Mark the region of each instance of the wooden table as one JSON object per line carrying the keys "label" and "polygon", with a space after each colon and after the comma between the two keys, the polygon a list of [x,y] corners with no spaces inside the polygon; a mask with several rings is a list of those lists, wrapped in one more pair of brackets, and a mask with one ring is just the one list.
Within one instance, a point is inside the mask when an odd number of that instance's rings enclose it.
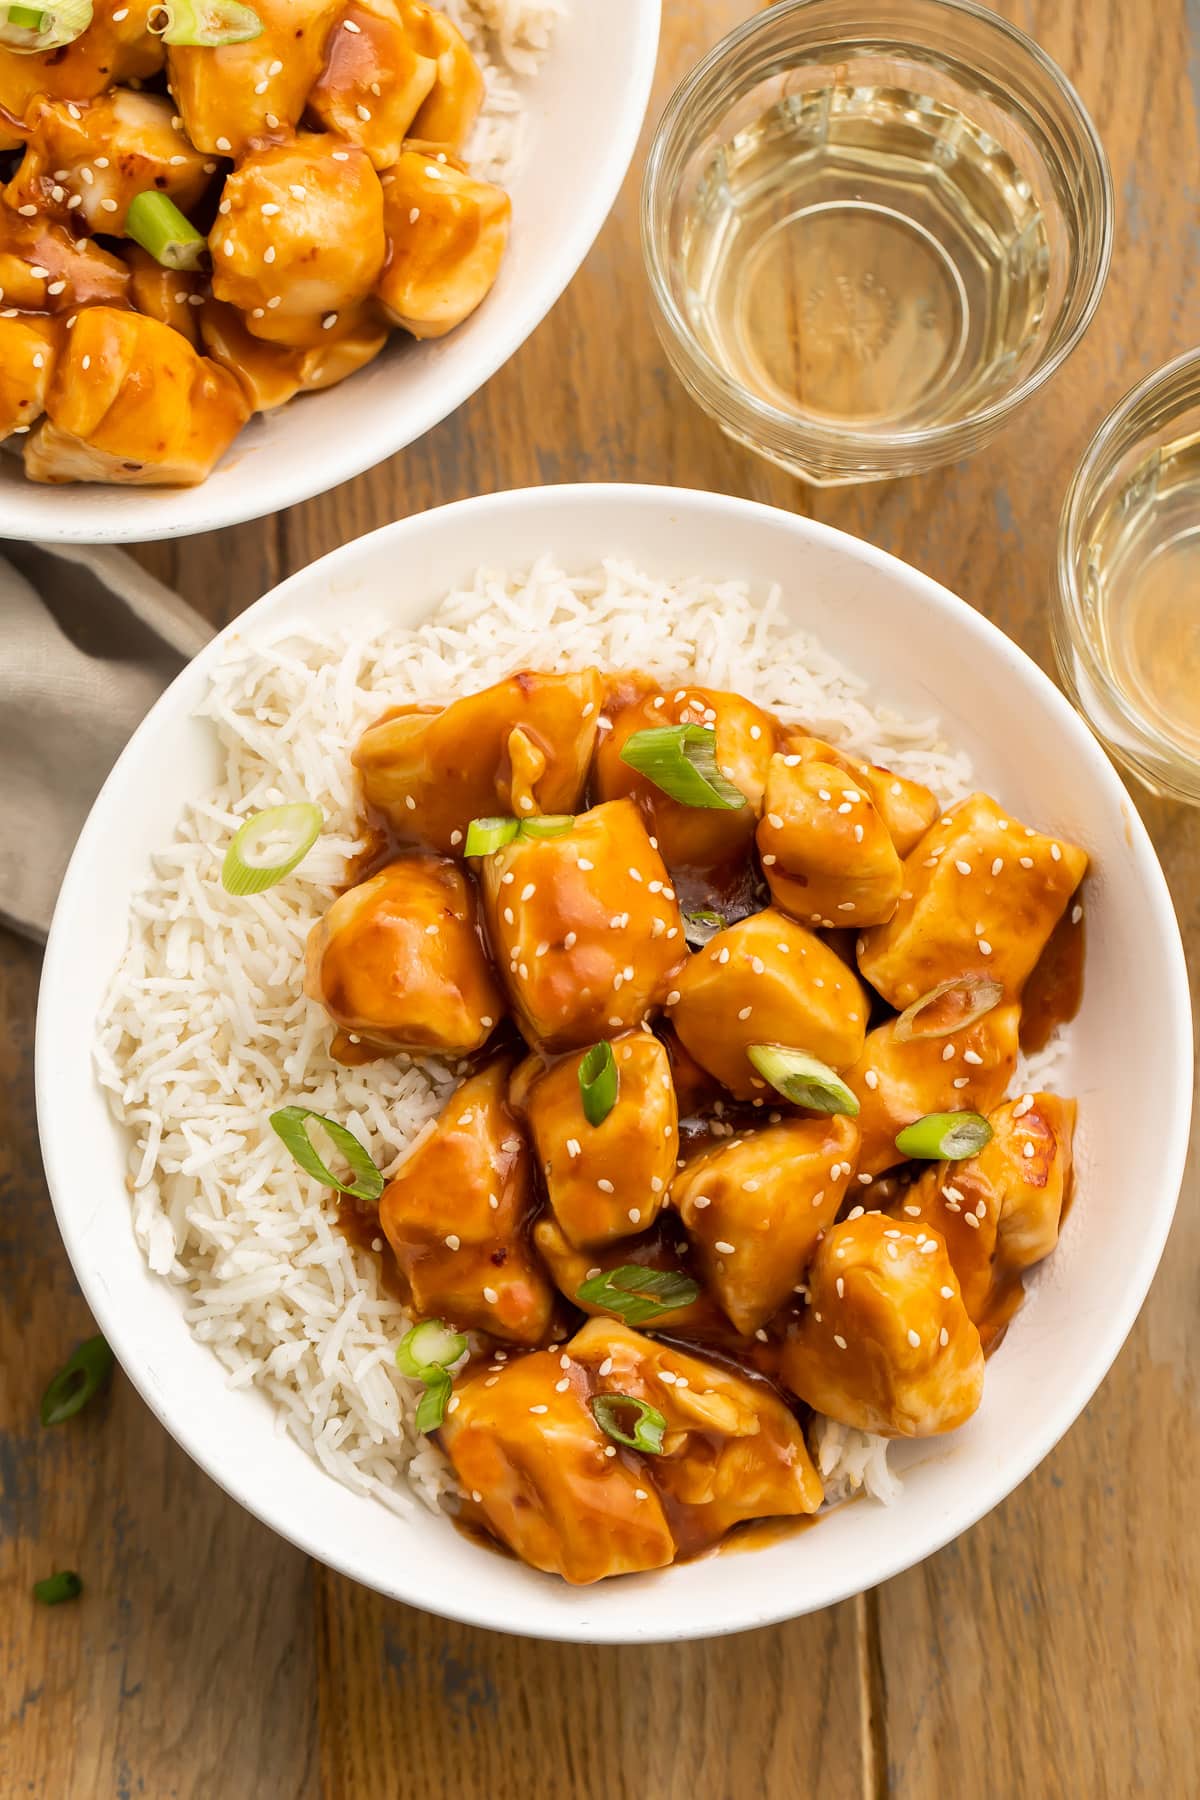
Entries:
{"label": "wooden table", "polygon": [[[0,1793],[64,1800],[352,1800],[503,1800],[536,1792],[582,1800],[771,1799],[1035,1800],[1040,1796],[1194,1796],[1199,1787],[1200,1230],[1193,1173],[1150,1301],[1108,1380],[1070,1435],[1007,1503],[950,1548],[871,1594],[790,1625],[712,1643],[625,1650],[542,1645],[453,1626],[385,1601],[308,1561],[240,1511],[185,1458],[123,1381],[69,1429],[41,1432],[35,1413],[44,1382],[89,1324],[54,1227],[38,1164],[30,1067],[38,955],[11,937],[0,944]],[[918,480],[817,495],[727,443],[668,374],[651,328],[637,242],[638,158],[612,218],[566,298],[490,387],[419,444],[358,481],[276,519],[146,552],[143,559],[218,622],[309,560],[381,522],[447,500],[504,487],[587,478],[669,482],[742,494],[819,517],[897,553],[968,598],[1043,661],[1055,519],[1070,472],[1099,416],[1136,379],[1199,337],[1200,14],[1195,0],[1006,0],[1003,11],[1034,34],[1076,81],[1110,152],[1117,196],[1117,247],[1106,297],[1083,346],[1041,399],[982,457]],[[1167,870],[1190,947],[1200,953],[1200,814],[1138,796]],[[747,0],[668,0],[653,118],[676,80],[748,7]],[[30,1582],[64,1562],[85,1572],[89,1590],[79,1606],[48,1611],[29,1602]]]}

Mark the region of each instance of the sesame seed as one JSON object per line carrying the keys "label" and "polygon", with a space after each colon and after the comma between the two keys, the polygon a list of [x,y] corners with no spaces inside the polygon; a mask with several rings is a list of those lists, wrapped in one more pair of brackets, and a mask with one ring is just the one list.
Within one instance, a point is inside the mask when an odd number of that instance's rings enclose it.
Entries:
{"label": "sesame seed", "polygon": [[856,906],[854,902],[838,903],[837,910],[848,911],[856,910]]}
{"label": "sesame seed", "polygon": [[21,216],[30,217],[36,216],[38,209],[34,203],[21,205],[17,210]]}
{"label": "sesame seed", "polygon": [[1020,866],[1025,869],[1032,869],[1034,865],[1033,858],[1026,856],[1022,856],[1019,860]]}
{"label": "sesame seed", "polygon": [[611,1194],[614,1192],[614,1185],[611,1180],[604,1178],[600,1178],[597,1182],[597,1186],[602,1193]]}
{"label": "sesame seed", "polygon": [[564,935],[563,946],[568,951],[574,948],[577,941],[577,935],[573,930]]}
{"label": "sesame seed", "polygon": [[835,1333],[833,1340],[835,1344],[839,1349],[844,1351],[847,1347],[847,1343],[844,1337],[839,1334]]}
{"label": "sesame seed", "polygon": [[487,1015],[482,1015],[479,1022],[482,1028],[491,1029],[494,1024],[494,1017]]}
{"label": "sesame seed", "polygon": [[231,151],[232,147],[231,141],[227,138],[223,136],[215,139],[215,147],[218,151],[223,153]]}
{"label": "sesame seed", "polygon": [[986,957],[992,955],[992,946],[988,940],[981,938],[978,941],[978,948],[981,954]]}
{"label": "sesame seed", "polygon": [[783,828],[783,820],[781,816],[773,812],[767,814],[767,822],[772,828],[778,830]]}
{"label": "sesame seed", "polygon": [[272,77],[276,76],[282,72],[284,66],[281,60],[276,59],[268,66],[268,75]]}
{"label": "sesame seed", "polygon": [[532,1405],[528,1409],[531,1414],[542,1415],[548,1413],[548,1406],[543,1403]]}
{"label": "sesame seed", "polygon": [[264,263],[272,264],[276,259],[276,250],[273,245],[269,245],[265,250],[263,256]]}
{"label": "sesame seed", "polygon": [[48,284],[47,291],[49,295],[56,296],[66,290],[66,281],[61,279]]}
{"label": "sesame seed", "polygon": [[67,205],[68,210],[73,210],[81,206],[83,202],[83,197],[77,193],[68,198]]}
{"label": "sesame seed", "polygon": [[711,1205],[711,1197],[701,1195],[695,1197],[692,1202],[693,1207],[698,1210],[703,1210]]}
{"label": "sesame seed", "polygon": [[954,1089],[959,1090],[970,1085],[970,1077],[960,1077],[953,1080],[952,1085]]}
{"label": "sesame seed", "polygon": [[861,824],[854,825],[854,834],[855,840],[859,843],[863,843],[864,829]]}
{"label": "sesame seed", "polygon": [[715,1243],[714,1247],[718,1253],[722,1254],[731,1255],[735,1253],[735,1246],[727,1241],[720,1240]]}
{"label": "sesame seed", "polygon": [[483,1297],[488,1304],[495,1304],[498,1299],[497,1291],[491,1287],[485,1286],[482,1291]]}
{"label": "sesame seed", "polygon": [[302,201],[307,198],[307,190],[303,185],[294,183],[289,185],[289,192],[292,197],[298,201]]}
{"label": "sesame seed", "polygon": [[44,366],[44,354],[40,351],[33,356],[32,361],[33,367],[40,369]]}
{"label": "sesame seed", "polygon": [[232,239],[228,238],[223,240],[222,247],[223,252],[226,257],[233,257],[235,247]]}
{"label": "sesame seed", "polygon": [[1023,1146],[1022,1154],[1027,1159],[1032,1159],[1035,1154],[1035,1147],[1032,1140],[1027,1140]]}
{"label": "sesame seed", "polygon": [[761,857],[762,865],[767,867],[776,865],[778,859],[776,855],[769,853]]}
{"label": "sesame seed", "polygon": [[349,160],[349,153],[345,151],[333,151],[331,154],[331,159],[340,162],[345,162]]}
{"label": "sesame seed", "polygon": [[965,876],[971,874],[972,868],[970,863],[962,859],[956,859],[955,863],[955,867],[958,872]]}
{"label": "sesame seed", "polygon": [[461,1241],[458,1235],[453,1233],[446,1236],[444,1240],[446,1247],[453,1251],[457,1251],[460,1247]]}
{"label": "sesame seed", "polygon": [[942,1055],[942,1061],[948,1061],[953,1060],[956,1054],[956,1048],[953,1043],[949,1043],[943,1048]]}
{"label": "sesame seed", "polygon": [[963,1060],[967,1063],[973,1066],[982,1066],[983,1062],[983,1058],[975,1050],[970,1049],[963,1051]]}
{"label": "sesame seed", "polygon": [[993,877],[998,876],[1002,869],[1004,859],[998,856],[993,861],[991,867],[991,873]]}
{"label": "sesame seed", "polygon": [[536,891],[536,885],[531,882],[525,884],[521,892],[520,899],[525,902],[532,898]]}
{"label": "sesame seed", "polygon": [[357,35],[361,35],[361,28],[354,22],[350,20],[343,20],[343,27],[347,32]]}
{"label": "sesame seed", "polygon": [[277,203],[271,202],[264,202],[261,207],[261,212],[264,217],[272,217],[276,216],[280,213],[281,209]]}
{"label": "sesame seed", "polygon": [[503,910],[503,917],[505,922],[510,925],[514,924],[515,920],[515,916],[513,910],[510,906],[506,906]]}
{"label": "sesame seed", "polygon": [[837,808],[838,814],[843,815],[852,812],[852,805],[848,802],[842,802]]}
{"label": "sesame seed", "polygon": [[[831,800],[832,796],[829,790],[821,787],[818,791],[818,797],[823,801],[827,802]],[[799,761],[798,757],[794,760]]]}
{"label": "sesame seed", "polygon": [[907,1332],[907,1339],[909,1344],[914,1348],[920,1347],[921,1341],[920,1336],[914,1329],[910,1328]]}
{"label": "sesame seed", "polygon": [[91,364],[91,359],[90,355],[85,355],[82,359],[81,366],[84,371],[90,368]]}
{"label": "sesame seed", "polygon": [[266,112],[264,116],[264,121],[268,127],[273,130],[277,128],[279,124],[279,119],[273,112]]}
{"label": "sesame seed", "polygon": [[738,1011],[737,1018],[743,1022],[751,1016],[752,1010],[752,1006],[746,1006]]}
{"label": "sesame seed", "polygon": [[1050,848],[1051,858],[1056,862],[1061,860],[1061,849],[1057,843],[1052,842]]}
{"label": "sesame seed", "polygon": [[268,81],[264,78],[255,84],[254,89],[255,94],[259,96],[265,94],[268,88]]}
{"label": "sesame seed", "polygon": [[979,1226],[978,1218],[973,1214],[968,1212],[962,1215],[965,1223],[973,1229],[977,1230]]}
{"label": "sesame seed", "polygon": [[628,1213],[629,1221],[635,1224],[640,1223],[641,1213],[639,1208],[629,1208]]}
{"label": "sesame seed", "polygon": [[591,872],[594,868],[594,863],[587,859],[581,857],[577,859],[577,865],[579,869],[585,872]]}
{"label": "sesame seed", "polygon": [[939,1342],[940,1346],[945,1347],[949,1341],[949,1331],[944,1325],[939,1332]]}
{"label": "sesame seed", "polygon": [[599,1364],[597,1372],[600,1377],[605,1377],[612,1372],[613,1364],[613,1358],[608,1356]]}
{"label": "sesame seed", "polygon": [[847,1222],[853,1221],[861,1217],[865,1216],[865,1208],[860,1205],[854,1207],[847,1215]]}

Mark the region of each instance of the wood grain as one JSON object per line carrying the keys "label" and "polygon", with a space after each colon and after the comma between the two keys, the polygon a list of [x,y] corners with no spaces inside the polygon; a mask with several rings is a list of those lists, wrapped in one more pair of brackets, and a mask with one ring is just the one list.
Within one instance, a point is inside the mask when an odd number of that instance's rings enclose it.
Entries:
{"label": "wood grain", "polygon": [[[123,1384],[77,1424],[44,1434],[34,1423],[42,1383],[88,1326],[49,1214],[33,1136],[30,1059],[37,954],[8,937],[0,954],[0,1795],[317,1800],[501,1800],[543,1789],[579,1800],[740,1800],[746,1796],[920,1800],[1195,1795],[1200,1749],[1195,1700],[1200,1669],[1200,1542],[1191,1522],[1200,1469],[1196,1312],[1200,1251],[1193,1168],[1160,1276],[1131,1340],[1082,1420],[1014,1497],[956,1544],[868,1597],[785,1627],[706,1644],[627,1651],[544,1645],[468,1630],[386,1602],[282,1546],[204,1480]],[[484,391],[417,445],[351,484],[268,522],[138,552],[217,623],[286,573],[387,519],[479,491],[574,478],[662,481],[739,493],[819,517],[896,552],[967,597],[1045,662],[1056,514],[1071,470],[1099,417],[1136,378],[1200,337],[1197,102],[1200,97],[1200,4],[1195,0],[1011,0],[1001,8],[1065,66],[1093,113],[1111,158],[1118,202],[1117,245],[1106,297],[1083,345],[1045,394],[980,458],[915,480],[817,494],[730,444],[686,398],[666,369],[651,326],[636,236],[641,157],[582,272],[544,325]],[[1138,794],[1171,881],[1190,950],[1200,953],[1200,815]],[[653,117],[678,77],[749,7],[744,0],[668,0]],[[28,1604],[28,1583],[63,1562],[80,1567],[89,1586],[80,1606],[47,1613]]]}

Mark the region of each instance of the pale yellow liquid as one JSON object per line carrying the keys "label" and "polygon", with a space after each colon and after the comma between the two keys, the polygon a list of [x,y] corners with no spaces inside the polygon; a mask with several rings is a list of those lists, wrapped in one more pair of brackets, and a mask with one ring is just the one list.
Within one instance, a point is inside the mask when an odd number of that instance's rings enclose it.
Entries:
{"label": "pale yellow liquid", "polygon": [[1097,657],[1131,709],[1170,740],[1190,759],[1200,759],[1200,432],[1165,445],[1139,465],[1097,523],[1088,550],[1085,590],[1086,622]]}
{"label": "pale yellow liquid", "polygon": [[717,151],[699,183],[680,235],[686,299],[693,327],[711,356],[731,377],[780,410],[845,426],[912,429],[962,418],[1021,377],[1040,349],[1049,262],[1045,222],[1030,185],[1009,155],[953,107],[901,89],[834,86],[779,101]]}

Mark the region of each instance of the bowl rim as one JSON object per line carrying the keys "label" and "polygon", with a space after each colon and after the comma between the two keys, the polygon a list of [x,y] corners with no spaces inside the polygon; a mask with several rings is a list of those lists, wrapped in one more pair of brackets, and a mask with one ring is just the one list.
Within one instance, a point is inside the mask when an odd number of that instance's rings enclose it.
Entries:
{"label": "bowl rim", "polygon": [[[1156,1147],[1163,1204],[1138,1241],[1137,1275],[1090,1344],[1090,1355],[1018,1455],[991,1482],[928,1520],[922,1533],[896,1534],[896,1547],[871,1564],[870,1586],[889,1579],[923,1560],[979,1521],[1015,1489],[1078,1419],[1122,1348],[1153,1280],[1175,1212],[1190,1138],[1193,1051],[1187,967],[1172,900],[1152,842],[1115,771],[1084,722],[1043,670],[993,623],[936,581],[888,553],[825,524],[750,500],[698,490],[631,483],[584,483],[510,490],[448,503],[391,523],[340,546],[279,584],[217,634],[162,695],[125,747],[89,814],[64,879],[47,943],[39,996],[35,1044],[35,1088],[39,1133],[47,1184],[65,1248],[88,1305],[135,1389],[169,1433],[208,1476],[270,1529],[325,1565],[377,1591],[460,1623],[529,1636],[528,1627],[490,1602],[474,1609],[469,1601],[404,1591],[405,1570],[386,1579],[347,1543],[320,1541],[320,1532],[291,1519],[281,1522],[287,1501],[252,1499],[238,1476],[209,1457],[186,1410],[169,1414],[161,1391],[135,1359],[123,1355],[124,1317],[102,1279],[75,1250],[58,1144],[73,1128],[56,1076],[59,1060],[55,1041],[69,1020],[70,964],[69,917],[88,901],[91,864],[110,836],[107,814],[118,807],[121,785],[162,718],[178,709],[181,685],[216,661],[232,637],[266,625],[310,584],[328,580],[375,542],[399,543],[420,535],[428,520],[452,520],[466,545],[474,522],[518,505],[549,521],[555,508],[572,506],[670,508],[677,512],[710,513],[749,526],[771,523],[922,590],[928,603],[1038,692],[1121,818],[1147,903],[1144,925],[1165,964],[1175,1004],[1163,1025],[1176,1078],[1166,1104],[1170,1123]],[[549,1640],[617,1644],[714,1637],[782,1622],[815,1610],[781,1584],[778,1600],[748,1616],[733,1604],[722,1618],[673,1623],[652,1603],[638,1627],[566,1613],[539,1619],[533,1635]],[[850,1575],[821,1594],[818,1606],[830,1606],[864,1590],[863,1582]]]}
{"label": "bowl rim", "polygon": [[[628,32],[623,51],[624,74],[619,87],[620,100],[589,169],[590,178],[538,280],[530,281],[482,340],[470,374],[448,384],[417,413],[407,413],[382,395],[353,430],[323,444],[285,495],[272,492],[269,484],[247,479],[231,485],[211,511],[180,527],[167,504],[153,504],[155,498],[182,492],[205,494],[213,477],[192,489],[141,489],[149,502],[144,509],[126,500],[119,512],[105,509],[105,497],[116,491],[124,496],[136,491],[107,484],[73,484],[55,489],[60,501],[51,520],[39,518],[35,529],[22,529],[19,499],[25,477],[11,484],[18,497],[13,519],[0,520],[0,537],[51,543],[101,544],[154,541],[191,536],[244,524],[322,496],[416,443],[484,388],[529,339],[559,301],[599,236],[632,164],[648,108],[657,62],[663,0],[629,0]],[[536,87],[531,90],[531,105],[536,105]]]}
{"label": "bowl rim", "polygon": [[1108,279],[1115,238],[1115,194],[1109,158],[1097,128],[1074,83],[1035,39],[979,0],[922,0],[929,7],[969,15],[1048,77],[1071,117],[1081,152],[1089,156],[1099,189],[1098,239],[1086,299],[1071,330],[1019,383],[982,407],[948,421],[929,426],[870,430],[837,426],[814,416],[788,413],[733,379],[711,356],[686,320],[669,277],[668,260],[654,222],[667,147],[687,106],[711,74],[758,35],[775,27],[784,15],[804,13],[824,0],[778,0],[733,28],[689,72],[671,94],[658,121],[647,156],[641,190],[641,250],[658,323],[690,370],[699,372],[721,402],[722,415],[741,425],[746,418],[786,441],[828,454],[854,452],[863,458],[944,449],[948,461],[961,441],[976,442],[976,434],[992,434],[1022,405],[1048,383],[1078,347],[1093,320]]}

